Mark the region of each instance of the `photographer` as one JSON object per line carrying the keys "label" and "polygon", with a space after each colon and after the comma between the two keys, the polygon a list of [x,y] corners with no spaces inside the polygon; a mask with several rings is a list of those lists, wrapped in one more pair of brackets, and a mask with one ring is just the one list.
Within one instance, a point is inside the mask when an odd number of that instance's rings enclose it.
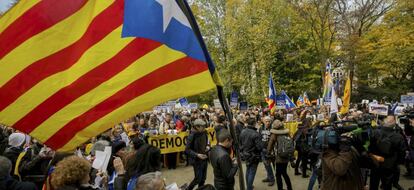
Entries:
{"label": "photographer", "polygon": [[329,130],[325,133],[325,143],[328,143],[327,149],[323,151],[322,156],[322,179],[321,190],[329,190],[333,189],[338,190],[360,190],[364,188],[363,181],[361,171],[358,163],[359,161],[359,155],[357,151],[351,144],[350,133],[346,133],[341,136],[338,141],[337,133]]}
{"label": "photographer", "polygon": [[392,115],[390,115],[385,118],[383,126],[380,127],[373,132],[371,139],[369,148],[369,152],[372,156],[375,164],[371,171],[370,186],[370,190],[377,190],[379,185],[380,179],[384,190],[392,190],[392,182],[395,169],[398,167],[399,161],[405,154],[405,150],[401,147],[404,147],[403,137],[399,133],[395,132],[394,128],[396,127],[395,117]]}
{"label": "photographer", "polygon": [[409,177],[413,175],[414,175],[412,171],[411,165],[414,163],[414,110],[406,110],[404,115],[399,118],[400,124],[404,125],[404,132],[407,137],[407,143],[408,149],[406,152],[407,156],[406,157],[406,161],[405,165],[407,170],[406,174],[403,176]]}

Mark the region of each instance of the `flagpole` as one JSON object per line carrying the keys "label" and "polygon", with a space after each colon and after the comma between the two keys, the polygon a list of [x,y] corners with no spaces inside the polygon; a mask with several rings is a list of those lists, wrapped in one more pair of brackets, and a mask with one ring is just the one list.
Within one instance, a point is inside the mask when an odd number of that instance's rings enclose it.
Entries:
{"label": "flagpole", "polygon": [[[235,132],[235,127],[233,121],[233,117],[227,99],[226,99],[224,94],[223,87],[221,86],[217,86],[217,90],[219,99],[222,106],[229,122],[229,124],[230,132],[234,140],[233,141],[233,146],[236,157],[239,170],[239,182],[240,190],[245,190],[245,184],[242,163],[240,158],[239,147],[239,142],[238,137]],[[183,11],[186,15],[198,40],[203,51],[207,62],[208,62],[209,66],[213,63],[208,51],[205,43],[203,39],[195,18],[186,0],[176,0],[176,1],[180,6],[183,10]]]}

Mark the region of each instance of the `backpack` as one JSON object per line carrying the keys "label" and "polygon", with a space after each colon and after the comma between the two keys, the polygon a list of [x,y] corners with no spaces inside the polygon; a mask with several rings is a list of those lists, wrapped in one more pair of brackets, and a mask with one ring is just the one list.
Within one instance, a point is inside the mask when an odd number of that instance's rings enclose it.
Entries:
{"label": "backpack", "polygon": [[288,136],[286,135],[282,135],[284,136],[279,136],[277,139],[277,145],[276,150],[277,156],[281,157],[283,159],[290,159],[293,155],[295,148],[293,140]]}
{"label": "backpack", "polygon": [[393,151],[391,150],[392,148],[391,134],[386,134],[382,131],[380,131],[380,138],[377,139],[376,142],[378,149],[384,156],[388,156],[392,154]]}

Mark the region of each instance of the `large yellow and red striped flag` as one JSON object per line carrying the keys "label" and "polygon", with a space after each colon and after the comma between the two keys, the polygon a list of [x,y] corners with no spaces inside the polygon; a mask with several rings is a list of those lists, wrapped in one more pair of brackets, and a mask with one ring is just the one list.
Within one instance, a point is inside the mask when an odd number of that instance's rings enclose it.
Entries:
{"label": "large yellow and red striped flag", "polygon": [[196,25],[186,3],[167,0],[70,0],[66,1],[50,0],[22,0],[0,18],[0,122],[30,135],[56,150],[63,151],[72,150],[92,137],[107,130],[115,124],[165,101],[200,93],[216,87],[220,82],[212,62],[199,35],[194,33]]}

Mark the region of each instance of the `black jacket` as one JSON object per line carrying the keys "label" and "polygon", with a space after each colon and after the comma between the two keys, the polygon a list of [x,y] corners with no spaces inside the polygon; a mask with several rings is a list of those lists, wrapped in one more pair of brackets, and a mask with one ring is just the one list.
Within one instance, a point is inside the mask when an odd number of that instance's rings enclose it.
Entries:
{"label": "black jacket", "polygon": [[371,140],[369,148],[370,153],[384,157],[384,162],[378,165],[383,168],[390,169],[394,168],[402,158],[404,158],[405,153],[403,137],[392,128],[394,127],[382,127],[374,131],[370,140]]}
{"label": "black jacket", "polygon": [[11,177],[8,177],[4,179],[0,179],[0,189],[3,190],[35,190],[37,189],[35,185],[36,184],[34,184],[30,182],[20,182],[15,179]]}
{"label": "black jacket", "polygon": [[218,146],[213,147],[209,154],[211,163],[214,171],[214,185],[217,190],[233,190],[234,188],[235,181],[234,177],[236,173],[238,168],[237,165],[233,165],[230,155],[227,149],[220,145],[216,145]]}
{"label": "black jacket", "polygon": [[247,164],[256,163],[260,162],[261,158],[261,152],[263,148],[263,144],[261,135],[257,132],[255,128],[251,126],[247,127],[249,128],[244,129],[240,135],[240,148],[241,156],[242,160],[247,162]]}
{"label": "black jacket", "polygon": [[15,167],[16,163],[17,160],[19,155],[23,150],[23,148],[19,147],[8,147],[3,154],[3,156],[7,157],[12,163],[12,169],[11,174],[15,173],[14,172]]}
{"label": "black jacket", "polygon": [[190,164],[194,164],[202,160],[197,157],[197,154],[205,154],[207,153],[206,148],[208,144],[208,138],[207,133],[205,130],[202,132],[198,132],[193,130],[190,134],[187,139],[187,143],[185,151],[188,156],[189,162]]}

